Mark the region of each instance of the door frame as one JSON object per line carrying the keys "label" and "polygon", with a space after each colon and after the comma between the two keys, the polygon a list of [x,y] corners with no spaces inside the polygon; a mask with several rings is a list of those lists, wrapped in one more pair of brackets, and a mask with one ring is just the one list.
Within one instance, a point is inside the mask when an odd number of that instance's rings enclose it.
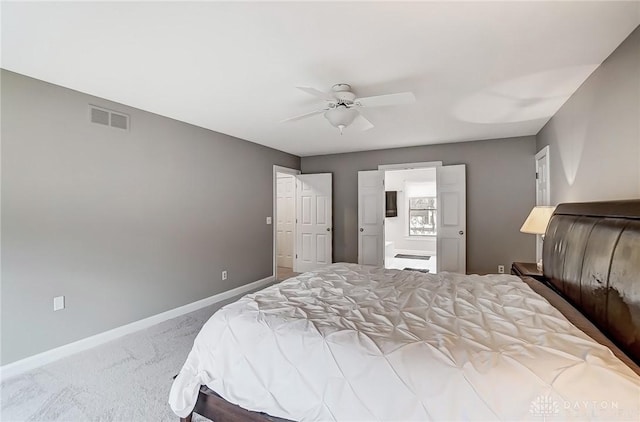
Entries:
{"label": "door frame", "polygon": [[[535,184],[536,206],[546,206],[551,205],[550,178],[550,148],[548,144],[535,154],[534,161],[535,176],[534,182]],[[539,201],[538,188],[539,186],[538,181],[539,177],[538,172],[538,162],[542,157],[546,158],[545,176],[547,197]],[[542,253],[543,241],[541,235],[536,235],[536,262],[539,262],[542,258]]]}
{"label": "door frame", "polygon": [[[384,175],[385,171],[394,170],[407,170],[419,168],[424,168],[443,167],[443,161],[431,161],[429,162],[398,163],[396,164],[378,164],[377,170],[382,172],[383,176],[383,183],[385,178]],[[382,245],[385,245],[385,228],[383,228],[382,233]],[[384,194],[382,197],[382,205],[384,208]],[[361,252],[359,246],[358,251],[358,256],[360,256]],[[465,203],[466,201],[466,196],[467,196],[465,191]],[[465,246],[465,255],[466,253],[466,244]],[[382,189],[385,189],[384,184]],[[438,248],[438,245],[435,246]],[[466,226],[465,231],[466,233]]]}
{"label": "door frame", "polygon": [[546,167],[546,186],[547,196],[546,200],[538,201],[538,176],[535,180],[536,198],[536,206],[543,205],[547,206],[552,204],[550,202],[551,197],[550,192],[550,168],[549,170],[550,162],[550,149],[548,144],[535,154],[534,160],[534,164],[537,174],[537,164],[541,157],[546,157],[547,166]]}
{"label": "door frame", "polygon": [[[386,189],[384,186],[385,180],[385,171],[404,170],[409,170],[423,168],[434,168],[443,166],[443,161],[431,161],[427,162],[414,162],[391,164],[378,164],[378,171],[381,171],[383,175],[382,177],[383,181],[383,191]],[[386,243],[386,228],[383,223],[382,238],[381,242],[383,246],[383,256],[384,258],[384,246]],[[385,197],[383,192],[382,198],[382,204],[383,210],[385,207]],[[383,266],[386,268],[386,263],[383,258]],[[436,251],[437,249],[437,241],[436,243]],[[358,249],[358,255],[360,252]],[[384,216],[383,221],[384,223]]]}
{"label": "door frame", "polygon": [[[272,223],[273,248],[272,259],[273,260],[272,267],[272,275],[275,279],[277,276],[277,173],[289,174],[295,176],[301,174],[301,170],[281,166],[277,165],[273,165],[272,182],[272,204],[273,202]],[[294,258],[293,268],[294,272],[296,268],[296,263]],[[295,209],[296,205],[294,200],[294,216],[295,214]],[[294,250],[295,252],[295,235],[294,237]]]}
{"label": "door frame", "polygon": [[389,170],[408,170],[422,168],[426,168],[439,167],[443,165],[443,161],[432,161],[430,162],[422,162],[406,163],[378,165],[378,170],[386,171]]}

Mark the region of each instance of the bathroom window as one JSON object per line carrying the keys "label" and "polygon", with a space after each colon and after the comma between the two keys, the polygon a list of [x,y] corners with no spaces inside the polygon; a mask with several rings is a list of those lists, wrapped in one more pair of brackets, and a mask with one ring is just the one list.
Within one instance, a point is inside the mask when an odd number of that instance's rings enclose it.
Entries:
{"label": "bathroom window", "polygon": [[436,220],[437,216],[436,197],[413,197],[409,199],[409,236],[423,236],[436,235]]}

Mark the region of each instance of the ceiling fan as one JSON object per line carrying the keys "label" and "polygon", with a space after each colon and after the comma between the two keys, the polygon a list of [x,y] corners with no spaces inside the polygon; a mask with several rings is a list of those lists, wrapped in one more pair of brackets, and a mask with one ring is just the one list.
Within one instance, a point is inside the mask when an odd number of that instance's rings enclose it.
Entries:
{"label": "ceiling fan", "polygon": [[365,108],[396,105],[409,104],[415,102],[415,97],[413,93],[407,92],[365,97],[358,98],[352,91],[350,85],[342,83],[334,85],[329,93],[322,92],[314,88],[306,87],[296,87],[299,89],[311,95],[326,101],[325,108],[283,120],[283,122],[286,122],[299,120],[323,113],[325,117],[331,125],[339,129],[342,135],[343,129],[350,125],[357,119],[361,121],[361,130],[367,130],[375,126],[370,121],[363,116],[361,109]]}

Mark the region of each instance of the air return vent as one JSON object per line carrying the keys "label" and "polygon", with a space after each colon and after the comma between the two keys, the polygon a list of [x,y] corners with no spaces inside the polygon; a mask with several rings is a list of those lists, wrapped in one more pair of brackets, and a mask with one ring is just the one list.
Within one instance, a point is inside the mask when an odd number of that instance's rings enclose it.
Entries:
{"label": "air return vent", "polygon": [[129,130],[130,119],[128,115],[92,105],[90,105],[90,121],[93,123],[111,127],[123,130]]}

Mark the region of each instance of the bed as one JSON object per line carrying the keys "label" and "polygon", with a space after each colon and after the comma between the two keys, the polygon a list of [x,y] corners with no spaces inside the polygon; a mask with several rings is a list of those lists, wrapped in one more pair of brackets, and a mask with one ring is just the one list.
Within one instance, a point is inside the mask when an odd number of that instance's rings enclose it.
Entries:
{"label": "bed", "polygon": [[193,411],[218,422],[229,420],[446,420],[469,419],[538,420],[555,417],[561,419],[639,420],[640,408],[640,308],[640,200],[559,205],[551,219],[544,245],[544,272],[547,284],[505,275],[426,274],[339,263],[284,281],[222,308],[205,324],[173,385],[169,401],[174,412],[184,420],[190,420]]}

